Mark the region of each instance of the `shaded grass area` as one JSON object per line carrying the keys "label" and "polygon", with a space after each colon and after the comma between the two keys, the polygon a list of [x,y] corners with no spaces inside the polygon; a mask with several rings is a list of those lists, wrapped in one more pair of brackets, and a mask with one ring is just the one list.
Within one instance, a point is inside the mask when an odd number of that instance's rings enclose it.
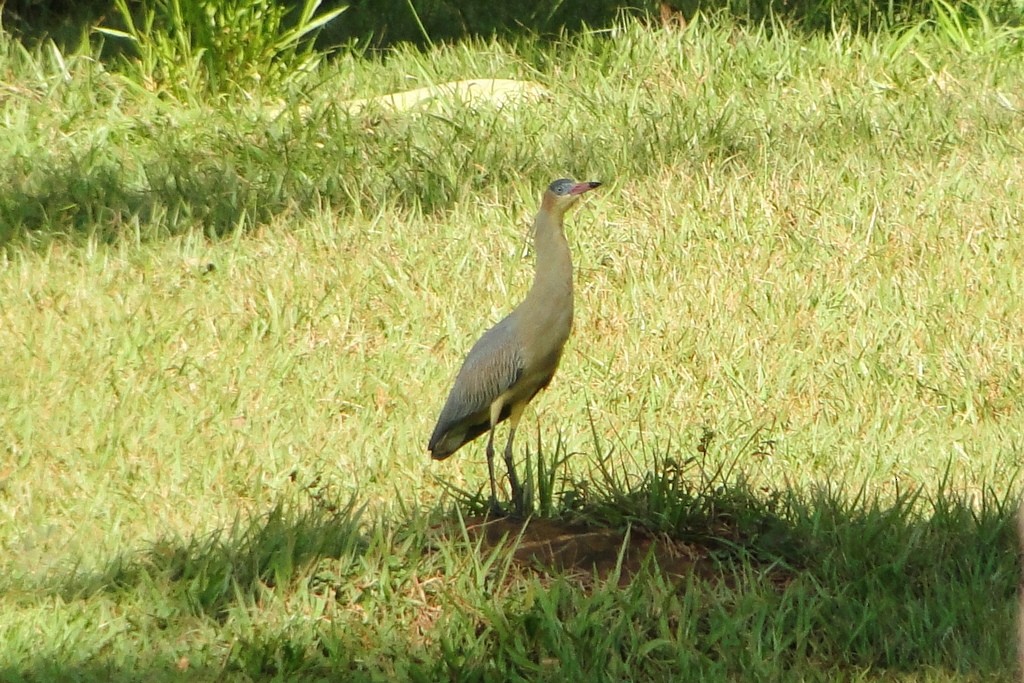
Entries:
{"label": "shaded grass area", "polygon": [[[94,572],[58,574],[42,580],[9,579],[3,600],[13,618],[4,626],[4,680],[176,680],[192,678],[319,680],[324,677],[496,680],[659,679],[698,676],[705,680],[782,680],[798,671],[802,680],[857,680],[931,671],[935,680],[976,680],[1005,674],[1011,667],[1012,601],[1018,575],[1012,527],[1014,504],[1001,494],[961,495],[944,486],[928,500],[919,492],[903,492],[891,500],[841,494],[839,486],[805,494],[752,487],[741,478],[702,475],[699,462],[684,477],[664,462],[635,487],[609,497],[607,490],[548,520],[534,520],[496,545],[465,531],[478,501],[457,499],[440,519],[412,513],[404,521],[373,519],[351,503],[336,503],[328,490],[311,488],[261,515],[205,537],[159,540],[150,551],[126,553]],[[530,533],[531,523],[556,546],[589,527],[623,531],[623,546],[607,548],[611,569],[595,576],[593,555],[557,571],[515,553],[518,547],[544,539]],[[670,573],[658,552],[672,543],[704,556],[700,571]],[[34,641],[32,613],[60,605],[59,618],[44,626],[66,633],[40,650]],[[630,547],[654,536],[646,556],[624,560]]]}
{"label": "shaded grass area", "polygon": [[[662,12],[660,0],[560,0],[556,1],[528,0],[516,3],[491,3],[469,0],[348,0],[323,3],[323,10],[346,6],[346,12],[322,31],[317,42],[319,48],[328,50],[351,43],[381,49],[407,43],[424,49],[434,44],[496,37],[515,40],[527,36],[540,36],[551,39],[588,30],[609,28],[624,18],[638,18],[658,26]],[[723,15],[748,25],[783,23],[798,30],[812,32],[830,31],[839,26],[851,26],[866,33],[937,18],[944,8],[934,0],[792,0],[782,3],[765,0],[730,0],[724,3],[707,0],[668,0],[667,6],[690,22],[698,13]],[[3,4],[3,21],[6,28],[31,41],[52,36],[63,49],[73,49],[92,28],[99,25],[121,28],[110,2],[69,3],[62,0],[9,0]],[[984,9],[998,21],[1020,22],[1024,7],[1012,0],[984,3]],[[956,11],[978,16],[979,3],[955,2],[949,5]]]}
{"label": "shaded grass area", "polygon": [[[0,244],[87,235],[105,241],[124,235],[145,238],[196,231],[218,236],[269,224],[275,218],[330,209],[351,216],[396,207],[431,213],[447,211],[492,189],[523,184],[543,186],[566,169],[586,169],[595,176],[641,180],[674,168],[682,178],[721,175],[738,180],[768,173],[824,174],[837,167],[854,176],[868,171],[875,185],[895,181],[903,163],[954,161],[960,153],[997,158],[1016,154],[1020,128],[1015,93],[1020,80],[1021,37],[1010,28],[942,33],[920,27],[876,41],[844,33],[802,41],[725,23],[672,34],[651,31],[636,23],[615,29],[613,37],[592,32],[552,47],[528,38],[514,48],[497,43],[438,48],[427,65],[416,50],[397,49],[385,63],[349,56],[311,74],[299,74],[281,91],[246,90],[208,100],[156,82],[151,94],[85,54],[63,56],[44,48],[32,53],[8,39],[0,47],[9,69],[37,73],[39,79],[8,94],[10,131],[0,176]],[[418,116],[348,116],[342,100],[474,76],[528,78],[548,87],[552,97],[519,113],[459,106]],[[789,170],[777,167],[777,159],[788,159]]]}
{"label": "shaded grass area", "polygon": [[[425,47],[436,43],[497,36],[508,39],[538,35],[549,39],[593,29],[606,29],[626,18],[643,20],[654,26],[661,26],[663,3],[669,15],[691,21],[699,14],[728,17],[743,25],[782,24],[801,32],[827,32],[841,26],[853,26],[860,32],[868,33],[903,24],[911,24],[935,18],[942,10],[934,0],[790,0],[784,3],[761,0],[730,0],[723,2],[708,0],[638,0],[631,2],[616,0],[564,0],[553,2],[530,0],[526,2],[491,5],[469,0],[422,0],[411,4],[403,0],[356,0],[349,3],[349,12],[325,31],[320,44],[329,45],[354,39],[376,47],[388,47],[405,42]],[[1000,21],[1019,21],[1023,9],[1018,2],[1006,1],[984,5]],[[966,2],[951,3],[959,11],[977,13],[978,5]]]}

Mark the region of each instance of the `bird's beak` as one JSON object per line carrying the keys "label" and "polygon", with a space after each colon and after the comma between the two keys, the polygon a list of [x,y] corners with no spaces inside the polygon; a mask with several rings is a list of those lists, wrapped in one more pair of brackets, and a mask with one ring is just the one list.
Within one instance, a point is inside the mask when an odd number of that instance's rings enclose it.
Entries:
{"label": "bird's beak", "polygon": [[598,187],[602,184],[601,182],[593,181],[577,183],[569,192],[570,195],[579,195]]}

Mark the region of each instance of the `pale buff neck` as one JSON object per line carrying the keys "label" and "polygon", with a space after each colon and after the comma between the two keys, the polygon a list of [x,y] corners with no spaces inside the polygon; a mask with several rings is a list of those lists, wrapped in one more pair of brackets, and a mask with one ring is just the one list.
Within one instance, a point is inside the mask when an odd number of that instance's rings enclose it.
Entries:
{"label": "pale buff neck", "polygon": [[572,263],[570,249],[564,233],[562,215],[542,209],[534,220],[534,246],[536,257],[536,271],[531,292],[548,298],[554,296],[567,296],[571,301],[573,285]]}

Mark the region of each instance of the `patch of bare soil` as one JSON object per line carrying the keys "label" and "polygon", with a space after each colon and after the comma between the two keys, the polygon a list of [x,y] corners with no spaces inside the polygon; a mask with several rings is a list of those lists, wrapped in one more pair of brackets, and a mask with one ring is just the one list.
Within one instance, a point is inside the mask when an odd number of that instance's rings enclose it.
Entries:
{"label": "patch of bare soil", "polygon": [[584,580],[595,577],[606,581],[619,568],[618,583],[626,586],[647,562],[654,562],[663,575],[680,579],[693,574],[706,579],[721,578],[721,571],[715,567],[707,548],[674,540],[664,535],[655,535],[643,530],[632,529],[628,532],[605,528],[592,528],[582,524],[549,519],[525,519],[474,517],[466,520],[466,528],[471,540],[481,543],[483,549],[492,550],[500,546],[507,548],[513,553],[515,562],[524,568],[562,575],[576,576]]}

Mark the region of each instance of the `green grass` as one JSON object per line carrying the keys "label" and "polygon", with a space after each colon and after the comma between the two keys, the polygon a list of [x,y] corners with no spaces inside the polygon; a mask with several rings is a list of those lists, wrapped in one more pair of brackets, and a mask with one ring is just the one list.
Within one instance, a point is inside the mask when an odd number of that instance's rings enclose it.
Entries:
{"label": "green grass", "polygon": [[[867,35],[845,30],[811,35],[708,18],[679,33],[629,23],[556,41],[473,42],[375,56],[347,53],[271,84],[243,80],[213,91],[111,62],[0,38],[4,135],[0,137],[0,440],[0,680],[1011,680],[1017,562],[1012,530],[1024,413],[1021,205],[1024,193],[1024,64],[1020,31],[949,14],[943,21]],[[460,520],[478,512],[487,475],[480,443],[442,464],[429,462],[424,445],[458,364],[474,338],[522,297],[533,273],[526,232],[543,186],[563,175],[606,181],[575,210],[567,225],[577,269],[577,324],[558,376],[521,425],[519,457],[541,451],[548,469],[536,503],[547,515],[668,538],[707,552],[713,571],[675,580],[651,565],[625,585],[526,568],[463,533]],[[333,103],[467,77],[526,78],[550,88],[546,102],[499,111],[458,105],[426,114],[347,116]]]}

